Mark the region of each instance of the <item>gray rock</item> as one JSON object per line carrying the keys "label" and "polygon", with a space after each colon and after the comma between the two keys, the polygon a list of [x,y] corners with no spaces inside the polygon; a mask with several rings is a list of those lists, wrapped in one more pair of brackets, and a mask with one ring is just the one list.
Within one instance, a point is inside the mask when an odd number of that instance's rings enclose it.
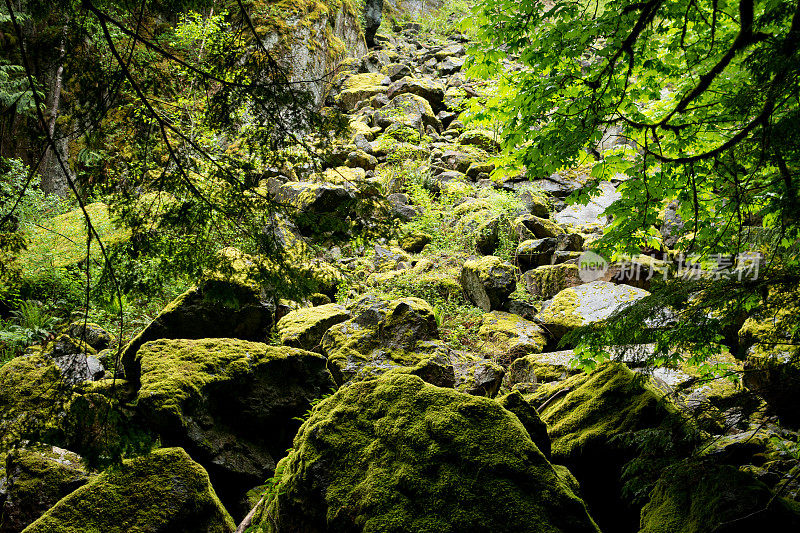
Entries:
{"label": "gray rock", "polygon": [[594,281],[589,283],[563,290],[557,294],[550,302],[546,302],[542,310],[536,318],[550,333],[554,338],[559,339],[565,334],[575,328],[608,318],[613,312],[649,295],[647,291],[626,285],[615,284],[603,281]]}
{"label": "gray rock", "polygon": [[554,220],[560,224],[572,224],[576,226],[591,225],[596,225],[605,226],[607,223],[607,217],[603,214],[606,208],[620,198],[620,193],[616,192],[615,188],[610,182],[605,182],[600,185],[601,194],[592,198],[588,204],[582,205],[572,205],[553,216]]}
{"label": "gray rock", "polygon": [[364,29],[365,39],[367,46],[371,47],[375,45],[375,35],[381,24],[382,18],[383,0],[365,0],[363,12],[364,20]]}

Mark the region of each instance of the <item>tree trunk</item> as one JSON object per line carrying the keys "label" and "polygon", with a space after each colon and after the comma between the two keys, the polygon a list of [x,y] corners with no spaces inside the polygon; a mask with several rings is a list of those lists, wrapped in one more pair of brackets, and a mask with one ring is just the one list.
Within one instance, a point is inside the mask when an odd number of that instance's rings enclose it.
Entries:
{"label": "tree trunk", "polygon": [[49,81],[49,90],[46,100],[47,124],[45,124],[49,138],[53,140],[53,144],[48,144],[40,168],[41,188],[45,193],[65,196],[69,194],[69,182],[73,178],[65,174],[59,163],[57,153],[66,165],[68,154],[68,137],[64,135],[57,135],[56,126],[60,103],[61,91],[64,73],[65,37],[62,35],[59,58],[52,76],[48,75]]}

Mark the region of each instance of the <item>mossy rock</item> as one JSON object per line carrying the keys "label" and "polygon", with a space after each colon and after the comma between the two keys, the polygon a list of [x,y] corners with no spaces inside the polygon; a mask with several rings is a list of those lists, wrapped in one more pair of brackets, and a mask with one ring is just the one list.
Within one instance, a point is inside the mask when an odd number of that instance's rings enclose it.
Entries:
{"label": "mossy rock", "polygon": [[560,291],[543,309],[536,318],[555,339],[559,339],[568,332],[578,327],[582,326],[608,318],[614,311],[621,308],[649,295],[647,291],[629,286],[602,281],[595,281]]}
{"label": "mossy rock", "polygon": [[516,218],[513,223],[516,228],[520,238],[526,235],[525,229],[531,236],[526,239],[533,239],[554,238],[566,233],[562,227],[548,219],[529,214],[527,215],[522,215]]}
{"label": "mossy rock", "polygon": [[580,277],[578,265],[566,263],[567,264],[546,265],[527,271],[524,276],[527,291],[532,295],[547,299],[551,298],[563,290],[581,285],[583,282]]}
{"label": "mossy rock", "polygon": [[429,103],[423,97],[412,94],[402,94],[392,98],[388,105],[376,111],[373,117],[373,125],[383,128],[387,128],[393,124],[398,124],[409,127],[417,131],[426,131],[428,125],[437,131],[441,131],[442,127],[441,123],[436,117]]}
{"label": "mossy rock", "polygon": [[80,321],[74,321],[63,329],[66,334],[75,339],[80,340],[91,346],[94,350],[99,351],[108,348],[115,339],[110,333],[96,323]]}
{"label": "mossy rock", "polygon": [[375,376],[397,367],[414,366],[431,356],[425,353],[430,347],[423,342],[438,338],[438,330],[432,307],[423,300],[412,297],[390,300],[372,297],[366,297],[355,304],[352,319],[333,326],[326,331],[321,343],[323,351],[328,357],[328,365],[338,385],[356,379]]}
{"label": "mossy rock", "polygon": [[520,384],[527,388],[536,388],[535,385],[563,380],[579,372],[571,366],[571,362],[574,357],[574,353],[571,349],[563,351],[531,354],[515,359],[509,366],[506,376],[505,385],[510,388]]}
{"label": "mossy rock", "polygon": [[496,399],[499,404],[509,411],[515,414],[528,432],[529,436],[543,454],[549,459],[551,454],[551,443],[548,435],[547,426],[541,419],[535,408],[525,399],[519,391],[514,391]]}
{"label": "mossy rock", "polygon": [[138,350],[146,342],[161,339],[184,339],[221,338],[225,337],[252,340],[264,340],[272,323],[272,309],[261,300],[259,290],[249,285],[227,281],[209,279],[182,294],[165,307],[153,321],[136,337],[124,349],[121,359],[126,378],[135,386],[139,383],[140,371],[139,360],[136,356]]}
{"label": "mossy rock", "polygon": [[467,261],[463,266],[460,277],[460,281],[465,294],[473,304],[487,312],[496,309],[501,309],[516,288],[516,270],[513,265],[497,257],[491,256],[486,256],[479,259]]}
{"label": "mossy rock", "polygon": [[5,491],[5,499],[0,510],[0,533],[17,533],[40,517],[60,500],[89,481],[89,476],[83,467],[81,456],[58,447],[38,445],[29,448],[11,451],[5,458],[6,475]]}
{"label": "mossy rock", "polygon": [[444,108],[445,88],[440,82],[427,78],[417,78],[408,76],[394,82],[389,86],[387,95],[391,98],[399,95],[408,94],[413,94],[421,97],[429,103],[435,113]]}
{"label": "mossy rock", "polygon": [[137,405],[143,419],[160,435],[164,443],[183,447],[208,470],[223,500],[231,506],[240,501],[244,492],[271,475],[275,465],[274,457],[279,457],[289,445],[299,425],[297,420],[311,407],[312,401],[332,391],[335,387],[321,355],[293,348],[272,346],[235,339],[163,340],[143,344],[137,355],[142,371]]}
{"label": "mossy rock", "polygon": [[382,378],[360,382],[342,389],[316,407],[296,437],[294,449],[280,462],[278,478],[267,503],[255,518],[256,531],[303,531],[464,532],[598,532],[582,503],[552,467],[517,418],[494,401],[432,386],[415,376],[389,375]]}
{"label": "mossy rock", "polygon": [[498,152],[500,148],[500,144],[495,133],[489,130],[468,130],[461,134],[458,138],[457,142],[462,145],[471,145],[476,146],[487,152],[492,153]]}
{"label": "mossy rock", "polygon": [[486,348],[502,355],[505,360],[512,360],[520,356],[530,353],[540,353],[544,348],[547,341],[543,330],[535,323],[513,314],[499,311],[493,311],[482,315],[478,336],[487,344]]}
{"label": "mossy rock", "polygon": [[360,102],[364,101],[378,94],[385,94],[388,90],[388,86],[383,84],[384,80],[388,79],[384,74],[378,73],[368,73],[364,74],[358,74],[351,76],[344,82],[342,91],[335,98],[337,105],[347,112],[354,110]]}
{"label": "mossy rock", "polygon": [[[591,512],[602,528],[609,531],[631,531],[638,520],[639,507],[623,494],[622,470],[628,462],[639,457],[640,453],[633,438],[642,432],[662,432],[662,439],[673,444],[674,452],[690,445],[691,429],[684,426],[676,408],[646,378],[633,372],[621,363],[609,363],[589,374],[579,374],[561,382],[540,386],[530,399],[538,403],[542,420],[547,424],[552,446],[553,461],[567,466],[581,483],[583,493]],[[649,449],[650,459],[664,456],[659,449]],[[658,470],[651,470],[648,475],[656,474]]]}
{"label": "mossy rock", "polygon": [[283,345],[315,351],[319,344],[325,332],[332,326],[350,318],[350,313],[343,306],[336,304],[327,304],[319,306],[299,309],[291,312],[280,319],[276,325],[276,331]]}
{"label": "mossy rock", "polygon": [[232,533],[235,529],[235,523],[222,505],[210,483],[207,473],[180,448],[165,448],[143,457],[124,461],[119,467],[105,472],[61,500],[43,516],[25,529],[25,533],[84,533],[91,532],[116,533],[159,533],[167,531],[171,533]]}
{"label": "mossy rock", "polygon": [[677,465],[665,472],[652,491],[649,503],[642,508],[640,533],[749,533],[755,531],[800,531],[800,504],[775,495],[767,486],[749,474],[732,466],[691,462]]}
{"label": "mossy rock", "polygon": [[46,344],[42,349],[42,355],[52,358],[56,358],[67,355],[85,354],[90,355],[94,355],[98,352],[88,344],[79,339],[73,338],[66,334],[60,334],[54,339]]}
{"label": "mossy rock", "polygon": [[64,405],[72,395],[71,386],[63,381],[59,370],[52,361],[40,355],[32,355],[14,358],[0,368],[0,452],[5,451],[22,439],[37,438],[56,432],[58,428],[58,420],[63,413]]}
{"label": "mossy rock", "polygon": [[429,234],[421,232],[413,232],[407,234],[402,237],[399,243],[400,247],[405,251],[411,253],[418,253],[422,251],[424,247],[432,241],[432,236]]}

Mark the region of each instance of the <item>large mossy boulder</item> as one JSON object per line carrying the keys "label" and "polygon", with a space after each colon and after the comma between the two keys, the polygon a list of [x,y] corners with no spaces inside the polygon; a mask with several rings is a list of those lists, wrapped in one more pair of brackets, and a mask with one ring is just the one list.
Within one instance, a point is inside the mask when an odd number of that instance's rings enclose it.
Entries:
{"label": "large mossy boulder", "polygon": [[373,116],[373,122],[377,127],[386,128],[394,124],[398,124],[412,128],[418,131],[425,131],[429,125],[438,131],[442,130],[442,125],[435,115],[428,101],[421,97],[413,94],[403,94],[394,97],[387,105],[377,111]]}
{"label": "large mossy boulder", "polygon": [[[673,450],[677,450],[690,434],[682,424],[675,408],[662,393],[648,382],[646,376],[634,373],[621,363],[609,363],[588,374],[579,374],[563,381],[541,386],[530,399],[538,404],[542,420],[547,424],[552,446],[552,461],[568,467],[580,482],[588,507],[602,529],[609,531],[633,531],[638,521],[639,507],[623,494],[623,469],[630,461],[639,457],[641,452],[637,444],[643,436],[658,437],[663,444],[674,443]],[[646,451],[655,459],[662,451],[654,448]]]}
{"label": "large mossy boulder", "polygon": [[290,312],[279,320],[276,326],[276,331],[283,345],[309,350],[316,351],[325,332],[332,326],[350,318],[350,312],[343,306],[331,303],[319,306],[298,309]]}
{"label": "large mossy boulder", "polygon": [[173,301],[136,337],[124,349],[121,360],[127,380],[136,386],[139,382],[140,374],[139,360],[136,356],[138,350],[146,342],[161,339],[235,338],[249,340],[264,340],[272,324],[273,310],[271,306],[261,300],[259,290],[247,284],[213,279],[207,279],[198,286],[187,291]]}
{"label": "large mossy boulder", "polygon": [[41,517],[25,529],[25,533],[85,533],[92,532],[115,533],[233,533],[235,524],[218,499],[210,483],[208,474],[180,448],[159,449],[149,455],[123,462],[119,467],[106,471],[61,500]]}
{"label": "large mossy boulder", "polygon": [[800,504],[775,495],[766,485],[751,475],[732,466],[691,462],[677,465],[664,473],[651,493],[649,502],[641,511],[640,533],[750,533],[755,531],[774,532],[800,531]]}
{"label": "large mossy boulder", "polygon": [[272,346],[234,339],[163,340],[146,343],[136,355],[142,371],[137,403],[142,416],[166,445],[182,447],[208,470],[220,495],[233,512],[246,491],[272,475],[276,458],[283,455],[299,426],[298,420],[310,407],[313,401],[332,391],[335,387],[321,355],[293,348]]}
{"label": "large mossy boulder", "polygon": [[743,385],[761,395],[784,423],[797,427],[800,423],[800,344],[800,335],[793,330],[800,307],[797,293],[788,292],[779,299],[772,295],[772,307],[777,310],[762,316],[754,316],[747,319],[738,332],[740,352],[746,355],[745,370],[743,377]]}
{"label": "large mossy boulder", "polygon": [[388,375],[381,378],[351,384],[316,406],[296,437],[293,451],[279,464],[279,476],[268,500],[255,519],[258,531],[302,531],[306,533],[336,531],[429,532],[598,532],[584,505],[552,467],[518,419],[495,401],[433,386],[412,375]]}
{"label": "large mossy boulder", "polygon": [[545,304],[536,318],[555,339],[559,339],[564,335],[575,328],[608,318],[613,312],[642,298],[649,296],[649,292],[631,286],[601,281],[595,281],[560,291],[550,302]]}
{"label": "large mossy boulder", "polygon": [[355,304],[352,310],[353,318],[329,328],[322,339],[321,347],[328,358],[328,365],[337,383],[341,384],[356,378],[372,377],[397,367],[413,367],[430,357],[431,347],[427,342],[438,338],[438,330],[433,310],[426,301],[413,297],[390,300],[373,297],[366,297]]}
{"label": "large mossy boulder", "polygon": [[378,73],[366,73],[353,75],[346,79],[343,85],[342,90],[336,97],[336,102],[343,110],[348,112],[352,111],[362,102],[369,99],[378,94],[385,94],[388,90],[388,85],[384,83],[389,80],[384,74]]}
{"label": "large mossy boulder", "polygon": [[513,265],[495,256],[486,256],[481,258],[464,262],[460,276],[460,282],[466,296],[472,303],[486,312],[502,308],[516,288],[516,270]]}
{"label": "large mossy boulder", "polygon": [[17,533],[40,517],[60,500],[89,481],[89,477],[83,466],[81,457],[76,454],[57,447],[40,445],[26,449],[14,450],[7,455],[5,461],[5,482],[0,482],[0,529],[0,533]]}

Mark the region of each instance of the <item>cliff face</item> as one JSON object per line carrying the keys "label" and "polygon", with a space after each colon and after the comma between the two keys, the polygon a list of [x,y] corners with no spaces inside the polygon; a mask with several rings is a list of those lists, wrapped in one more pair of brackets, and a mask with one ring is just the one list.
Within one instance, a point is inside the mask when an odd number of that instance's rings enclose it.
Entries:
{"label": "cliff face", "polygon": [[347,57],[362,57],[367,51],[362,24],[362,2],[351,0],[342,0],[324,3],[314,0],[284,0],[270,3],[254,14],[254,21],[267,49],[276,55],[280,62],[290,70],[289,80],[297,84],[298,89],[309,91],[317,104],[321,104],[339,63]]}

